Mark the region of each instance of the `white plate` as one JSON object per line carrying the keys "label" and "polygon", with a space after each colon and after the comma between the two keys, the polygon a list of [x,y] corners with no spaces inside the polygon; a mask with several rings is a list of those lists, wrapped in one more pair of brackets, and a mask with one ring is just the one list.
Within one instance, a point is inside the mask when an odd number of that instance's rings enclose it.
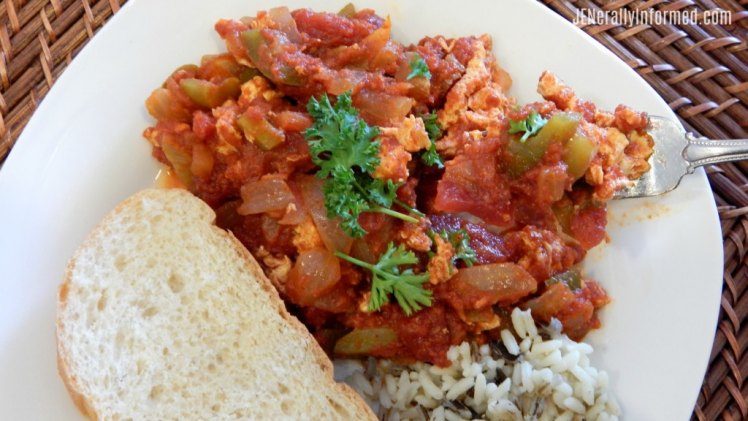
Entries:
{"label": "white plate", "polygon": [[[225,49],[212,28],[218,18],[237,18],[278,4],[335,11],[347,1],[339,0],[316,4],[311,1],[137,1],[129,1],[74,60],[39,107],[0,173],[0,418],[14,420],[81,420],[56,373],[54,333],[55,298],[67,261],[89,230],[118,202],[139,189],[151,185],[157,168],[140,133],[150,122],[143,105],[145,98],[180,64],[199,61],[201,55]],[[660,199],[620,202],[611,205],[610,244],[594,251],[589,257],[587,266],[615,300],[603,312],[604,328],[587,337],[596,347],[595,362],[611,374],[613,388],[629,420],[686,420],[690,415],[703,377],[715,329],[721,285],[722,249],[718,220],[706,176],[701,172],[689,177],[677,191]],[[493,35],[495,54],[514,79],[513,93],[523,101],[536,100],[535,83],[543,69],[552,70],[575,89],[579,95],[611,110],[620,102],[650,113],[674,117],[669,108],[633,71],[589,37],[535,1],[406,2],[358,1],[392,17],[395,39],[410,43],[426,35],[442,34],[452,36],[486,33]]]}

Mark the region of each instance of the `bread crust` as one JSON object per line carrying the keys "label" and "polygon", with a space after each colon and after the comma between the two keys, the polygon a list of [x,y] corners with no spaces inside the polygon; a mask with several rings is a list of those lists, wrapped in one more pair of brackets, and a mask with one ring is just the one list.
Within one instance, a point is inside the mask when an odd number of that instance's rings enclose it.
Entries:
{"label": "bread crust", "polygon": [[[77,255],[81,252],[77,250],[75,254],[68,263],[64,280],[58,289],[58,299],[56,323],[56,337],[57,351],[56,356],[58,372],[69,395],[75,405],[82,414],[91,420],[98,421],[100,418],[81,389],[80,385],[76,377],[71,371],[68,362],[68,352],[65,346],[65,342],[61,340],[61,333],[65,328],[64,323],[60,317],[62,311],[68,303],[68,293],[71,282],[71,278],[75,267]],[[93,236],[91,232],[79,249],[85,247]]]}
{"label": "bread crust", "polygon": [[260,283],[263,289],[268,292],[271,300],[276,307],[278,312],[298,333],[302,337],[308,338],[307,344],[307,351],[312,353],[326,376],[326,380],[333,383],[333,387],[338,389],[339,392],[356,405],[359,414],[368,414],[370,420],[378,420],[371,409],[360,396],[359,394],[346,384],[335,382],[333,376],[334,371],[332,362],[313,336],[303,324],[294,316],[288,312],[283,301],[280,297],[278,292],[264,273],[256,260],[246,248],[231,232],[223,230],[214,225],[215,229],[228,236],[233,242],[236,250],[244,259],[251,270],[255,280]]}
{"label": "bread crust", "polygon": [[[210,219],[206,223],[219,235],[229,239],[235,251],[250,270],[253,279],[267,293],[267,297],[273,307],[288,325],[304,340],[306,351],[312,354],[317,364],[324,374],[323,381],[327,383],[356,408],[359,419],[377,420],[376,416],[371,409],[357,393],[347,385],[335,382],[332,363],[315,339],[301,322],[287,311],[284,302],[253,256],[233,234],[220,228],[215,225],[216,214],[213,210],[186,190],[178,189],[183,195],[188,195],[194,200],[198,200],[204,211],[209,213]],[[60,316],[68,303],[68,294],[76,264],[83,250],[90,246],[106,227],[121,213],[135,204],[150,198],[157,200],[163,193],[162,189],[151,188],[138,192],[124,200],[103,218],[89,234],[68,263],[64,279],[58,290],[58,296],[56,324],[57,360],[58,372],[73,402],[84,416],[97,421],[101,419],[70,367],[68,350],[60,335],[66,327]]]}

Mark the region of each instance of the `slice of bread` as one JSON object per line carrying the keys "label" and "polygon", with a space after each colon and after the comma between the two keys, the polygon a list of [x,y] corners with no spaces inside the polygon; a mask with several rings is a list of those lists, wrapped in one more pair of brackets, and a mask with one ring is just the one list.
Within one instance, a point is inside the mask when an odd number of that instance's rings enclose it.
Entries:
{"label": "slice of bread", "polygon": [[342,420],[377,419],[365,403],[350,387],[333,382],[331,362],[302,324],[290,314],[254,259],[234,236],[214,225],[215,214],[208,206],[187,191],[151,189],[135,194],[112,211],[93,231],[71,260],[58,296],[57,333],[59,371],[73,400],[85,415],[96,420],[233,420],[237,419]]}

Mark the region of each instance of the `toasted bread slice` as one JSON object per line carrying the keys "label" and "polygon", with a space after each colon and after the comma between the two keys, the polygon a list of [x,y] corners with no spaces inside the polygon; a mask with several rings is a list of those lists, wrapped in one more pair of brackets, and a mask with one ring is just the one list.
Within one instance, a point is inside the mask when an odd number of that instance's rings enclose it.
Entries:
{"label": "toasted bread slice", "polygon": [[376,419],[373,413],[355,391],[332,380],[332,364],[303,325],[286,311],[284,304],[251,255],[233,235],[215,226],[215,214],[208,206],[185,190],[149,189],[131,196],[104,218],[72,258],[59,293],[57,321],[58,368],[70,394],[83,413],[94,420],[206,420],[242,419],[345,420]]}

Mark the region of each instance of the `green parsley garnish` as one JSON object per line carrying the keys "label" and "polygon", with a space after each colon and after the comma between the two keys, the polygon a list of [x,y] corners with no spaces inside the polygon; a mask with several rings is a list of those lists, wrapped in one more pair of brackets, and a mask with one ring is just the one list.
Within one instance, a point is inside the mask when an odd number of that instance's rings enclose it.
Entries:
{"label": "green parsley garnish", "polygon": [[[470,247],[469,241],[471,240],[465,228],[460,230],[447,233],[443,230],[442,237],[448,240],[456,252],[452,260],[453,266],[458,260],[462,260],[467,267],[471,267],[475,263],[477,256],[476,251]],[[446,234],[448,238],[445,238]]]}
{"label": "green parsley garnish", "polygon": [[430,140],[430,145],[428,149],[420,154],[420,158],[426,165],[433,166],[440,168],[444,168],[442,157],[437,153],[435,142],[441,137],[442,132],[438,122],[436,112],[431,112],[430,114],[422,115],[421,117],[424,123],[425,128]]}
{"label": "green parsley garnish", "polygon": [[320,167],[316,175],[325,181],[323,187],[328,217],[341,217],[341,226],[351,237],[361,237],[367,233],[360,225],[358,219],[362,212],[380,212],[410,222],[418,222],[416,218],[388,209],[392,206],[398,186],[390,180],[384,181],[371,176],[379,164],[379,141],[373,140],[379,133],[379,128],[369,126],[361,119],[352,104],[351,95],[347,92],[337,97],[334,107],[325,93],[320,100],[311,97],[307,105],[308,112],[314,119],[314,124],[304,133],[308,143],[313,162]]}
{"label": "green parsley garnish", "polygon": [[411,72],[407,75],[406,80],[410,80],[416,77],[424,77],[429,80],[431,79],[431,74],[429,70],[428,66],[423,58],[418,53],[414,53],[410,63]]}
{"label": "green parsley garnish", "polygon": [[[452,256],[451,263],[454,268],[459,260],[462,260],[466,267],[470,267],[474,264],[477,258],[477,254],[475,250],[471,248],[469,243],[470,239],[468,232],[464,229],[455,231],[448,231],[444,229],[437,234],[444,240],[449,242],[454,250],[454,255]],[[433,241],[434,232],[430,230],[430,234]]]}
{"label": "green parsley garnish", "polygon": [[509,133],[512,134],[525,132],[520,139],[520,142],[524,142],[531,136],[533,136],[538,133],[541,128],[546,124],[548,120],[541,117],[534,109],[525,120],[515,121],[510,121],[510,126]]}
{"label": "green parsley garnish", "polygon": [[409,316],[414,312],[431,305],[432,291],[423,288],[423,284],[429,280],[429,272],[415,274],[412,268],[402,269],[401,266],[413,265],[418,263],[418,259],[412,251],[405,248],[402,244],[396,247],[390,242],[387,249],[381,256],[376,264],[370,264],[340,252],[335,252],[336,256],[354,264],[370,270],[372,274],[371,289],[371,295],[368,307],[369,311],[379,311],[383,305],[389,301],[389,294],[393,295],[405,314]]}

